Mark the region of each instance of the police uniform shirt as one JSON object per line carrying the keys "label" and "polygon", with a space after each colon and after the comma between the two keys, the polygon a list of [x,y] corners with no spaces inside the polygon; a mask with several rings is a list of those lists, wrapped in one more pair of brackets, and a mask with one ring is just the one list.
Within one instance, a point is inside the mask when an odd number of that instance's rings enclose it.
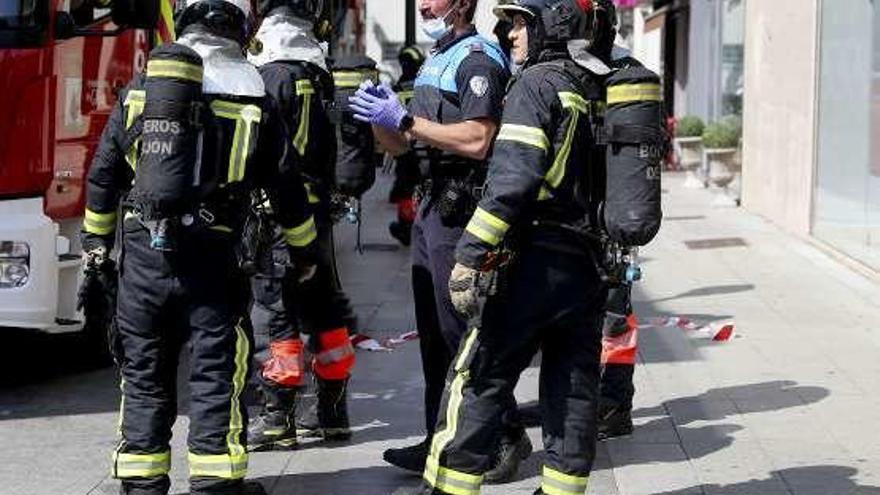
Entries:
{"label": "police uniform shirt", "polygon": [[414,115],[444,124],[456,123],[468,120],[487,119],[497,123],[501,116],[502,101],[509,74],[507,68],[491,56],[488,52],[493,47],[487,47],[480,38],[475,38],[470,45],[470,51],[460,64],[455,75],[455,85],[458,91],[452,92],[439,87],[442,100],[439,111],[426,99],[423,83],[425,72],[440,55],[451,49],[460,42],[468,42],[465,38],[472,38],[477,34],[475,28],[471,27],[468,31],[457,36],[451,34],[437,43],[430,56],[423,66],[416,81],[415,97],[410,103],[410,109]]}

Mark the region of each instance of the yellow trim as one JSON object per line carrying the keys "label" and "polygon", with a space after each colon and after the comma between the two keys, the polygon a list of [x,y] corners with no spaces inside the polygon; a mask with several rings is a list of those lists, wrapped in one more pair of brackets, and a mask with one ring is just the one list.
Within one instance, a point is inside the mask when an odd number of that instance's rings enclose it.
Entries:
{"label": "yellow trim", "polygon": [[175,78],[187,80],[201,84],[203,79],[203,70],[202,66],[180,61],[172,60],[149,60],[147,66],[147,77]]}
{"label": "yellow trim", "polygon": [[314,190],[314,185],[309,182],[304,182],[304,186],[306,190],[309,204],[316,204],[320,203],[320,198]]}
{"label": "yellow trim", "polygon": [[483,477],[482,475],[474,475],[439,466],[433,458],[429,458],[426,462],[426,465],[423,477],[431,486],[451,495],[479,495]]}
{"label": "yellow trim", "polygon": [[311,80],[306,79],[302,79],[295,82],[296,93],[299,95],[314,94],[315,92],[314,87]]}
{"label": "yellow trim", "polygon": [[120,453],[117,448],[113,455],[113,477],[118,479],[139,477],[146,478],[155,477],[167,474],[170,470],[171,464],[170,450],[158,453],[146,454]]}
{"label": "yellow trim", "polygon": [[559,92],[558,95],[564,109],[573,108],[582,113],[587,113],[588,102],[582,97],[579,94],[570,92]]}
{"label": "yellow trim", "polygon": [[230,404],[230,421],[227,436],[227,446],[232,457],[246,455],[246,449],[240,441],[244,426],[241,412],[242,406],[240,402],[240,397],[245,387],[245,382],[248,370],[249,342],[240,320],[235,326],[236,338],[235,369],[232,382],[233,388]]}
{"label": "yellow trim", "polygon": [[425,57],[414,48],[410,46],[411,47],[406,47],[403,51],[403,53],[409,54],[413,60],[417,61],[422,59]]}
{"label": "yellow trim", "polygon": [[104,213],[95,212],[87,208],[85,211],[83,222],[83,228],[87,233],[99,235],[108,235],[114,232],[116,228],[117,216],[117,212],[115,211]]}
{"label": "yellow trim", "polygon": [[[133,125],[135,120],[143,113],[146,99],[146,92],[143,90],[132,90],[127,93],[123,106],[126,107],[126,121],[125,125],[127,130]],[[136,168],[140,138],[137,138],[134,142],[129,150],[126,150],[126,160],[133,171]]]}
{"label": "yellow trim", "polygon": [[549,495],[583,495],[586,491],[588,486],[589,476],[579,476],[566,474],[551,468],[545,465],[542,469],[542,491]]}
{"label": "yellow trim", "polygon": [[550,142],[543,130],[540,128],[515,124],[503,124],[497,136],[498,141],[504,140],[517,142],[541,149],[545,152],[549,150]]}
{"label": "yellow trim", "polygon": [[567,130],[565,139],[557,154],[551,167],[548,171],[545,177],[547,184],[553,188],[558,188],[564,178],[566,169],[566,164],[569,158],[579,119],[580,113],[576,110],[572,112],[570,124]]}
{"label": "yellow trim", "polygon": [[338,88],[351,88],[360,86],[361,83],[369,79],[375,81],[378,76],[377,72],[373,70],[356,71],[352,70],[341,70],[337,71],[333,71],[334,86]]}
{"label": "yellow trim", "polygon": [[312,96],[315,92],[310,80],[299,80],[295,82],[297,94],[303,96],[302,111],[297,131],[293,139],[293,145],[301,157],[305,156],[306,151],[309,139],[310,123],[310,116]]}
{"label": "yellow trim", "polygon": [[475,212],[467,226],[466,230],[484,242],[488,243],[492,246],[496,246],[500,243],[510,226],[507,222],[478,206]]}
{"label": "yellow trim", "polygon": [[122,432],[124,416],[125,398],[125,390],[124,388],[125,382],[124,378],[121,378],[119,386],[120,392],[120,399],[118,419],[117,426],[117,430],[118,436],[122,437]]}
{"label": "yellow trim", "polygon": [[[436,473],[429,472],[428,467],[432,465],[441,468],[439,461],[441,453],[454,438],[458,428],[458,418],[463,397],[463,388],[469,377],[469,370],[464,369],[465,363],[472,351],[479,332],[478,328],[474,327],[469,332],[460,350],[454,366],[455,376],[449,388],[449,399],[445,414],[445,426],[443,430],[435,433],[431,445],[430,453],[426,463],[426,467],[423,477],[428,483],[437,483]],[[480,493],[478,485],[475,493]],[[470,495],[469,492],[462,495]],[[449,492],[458,495],[459,493]],[[468,476],[474,476],[463,473]]]}
{"label": "yellow trim", "polygon": [[189,451],[188,457],[191,477],[202,476],[229,479],[241,479],[246,476],[248,461],[248,453],[236,455],[222,454],[197,454]]}
{"label": "yellow trim", "polygon": [[317,232],[314,217],[310,217],[300,225],[292,228],[283,229],[283,234],[287,243],[288,244],[295,247],[304,247],[309,245],[317,236]]}
{"label": "yellow trim", "polygon": [[635,102],[640,101],[662,101],[661,85],[654,83],[643,83],[641,84],[627,84],[609,87],[607,91],[607,104],[610,105]]}
{"label": "yellow trim", "polygon": [[245,176],[246,166],[254,127],[259,124],[262,117],[261,108],[251,104],[241,104],[220,100],[216,100],[211,103],[211,108],[215,116],[235,121],[235,127],[227,174],[227,183],[240,182]]}
{"label": "yellow trim", "polygon": [[412,90],[404,90],[406,91],[402,91],[398,92],[398,97],[400,101],[404,104],[408,103],[414,96],[414,91]]}

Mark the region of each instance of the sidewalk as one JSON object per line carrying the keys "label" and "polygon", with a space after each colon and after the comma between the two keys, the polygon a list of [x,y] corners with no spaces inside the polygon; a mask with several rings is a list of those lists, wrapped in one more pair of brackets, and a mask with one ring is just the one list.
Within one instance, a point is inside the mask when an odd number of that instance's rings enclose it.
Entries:
{"label": "sidewalk", "polygon": [[[654,327],[641,330],[640,362],[636,369],[635,435],[601,444],[589,494],[602,495],[813,495],[880,494],[880,358],[880,285],[862,277],[804,241],[783,234],[772,225],[740,209],[711,209],[706,191],[683,190],[680,177],[672,174],[664,178],[665,221],[660,235],[642,254],[645,279],[636,286],[636,310],[643,324],[673,315],[701,322],[734,321],[737,336],[728,342],[695,339],[676,327]],[[293,451],[256,453],[251,456],[250,475],[276,495],[400,495],[418,484],[418,478],[383,463],[382,450],[420,441],[423,428],[421,372],[417,341],[404,343],[391,352],[358,351],[358,364],[351,385],[351,410],[356,432],[352,442],[334,446],[310,442]],[[116,494],[119,485],[109,478],[109,453],[114,445],[117,399],[112,371],[104,370],[58,378],[12,390],[0,390],[0,494]],[[409,286],[408,251],[397,246],[386,231],[395,209],[384,201],[388,178],[384,176],[365,202],[364,255],[353,253],[355,227],[344,223],[337,227],[340,272],[359,313],[362,329],[380,341],[415,329]],[[542,449],[539,429],[529,431],[537,451],[522,468],[519,482],[483,488],[484,495],[531,494],[537,484]],[[185,416],[175,426],[172,493],[186,493]],[[537,400],[537,366],[527,369],[516,392],[523,403]],[[713,239],[726,239],[718,249],[689,249],[712,243]]]}

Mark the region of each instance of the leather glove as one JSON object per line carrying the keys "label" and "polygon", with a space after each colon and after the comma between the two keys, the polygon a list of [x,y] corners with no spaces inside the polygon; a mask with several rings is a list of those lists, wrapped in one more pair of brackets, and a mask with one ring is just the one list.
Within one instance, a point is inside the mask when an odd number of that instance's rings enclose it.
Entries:
{"label": "leather glove", "polygon": [[355,95],[349,98],[349,109],[353,112],[356,120],[397,131],[407,112],[397,95],[391,88],[385,85],[378,87],[374,86],[368,81],[361,85]]}
{"label": "leather glove", "polygon": [[458,312],[464,316],[469,318],[475,316],[478,309],[479,299],[478,283],[481,273],[478,269],[471,268],[459,263],[456,263],[451,273],[448,285],[451,299],[453,305]]}

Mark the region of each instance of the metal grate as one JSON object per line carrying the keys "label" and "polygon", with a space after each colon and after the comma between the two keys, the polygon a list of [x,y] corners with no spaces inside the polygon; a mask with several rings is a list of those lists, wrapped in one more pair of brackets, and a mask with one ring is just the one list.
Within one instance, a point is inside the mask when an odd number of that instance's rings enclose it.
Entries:
{"label": "metal grate", "polygon": [[743,239],[738,237],[730,237],[728,238],[700,239],[698,240],[683,241],[688,249],[694,250],[715,249],[733,247],[745,247],[749,245]]}

